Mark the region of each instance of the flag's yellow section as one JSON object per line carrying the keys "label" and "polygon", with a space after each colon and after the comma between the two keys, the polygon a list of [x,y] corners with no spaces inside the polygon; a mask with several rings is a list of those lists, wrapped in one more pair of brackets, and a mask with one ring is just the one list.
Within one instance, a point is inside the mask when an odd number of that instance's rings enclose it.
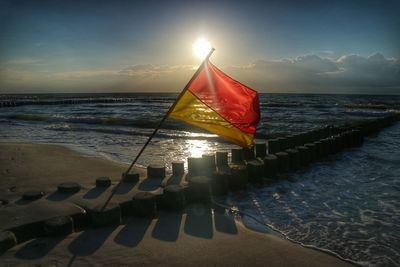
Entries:
{"label": "flag's yellow section", "polygon": [[253,139],[253,134],[243,132],[230,123],[228,122],[217,113],[199,100],[188,89],[181,97],[169,116],[175,119],[180,120],[185,122],[207,130],[208,131],[214,133],[227,139],[242,147],[248,147],[252,145]]}

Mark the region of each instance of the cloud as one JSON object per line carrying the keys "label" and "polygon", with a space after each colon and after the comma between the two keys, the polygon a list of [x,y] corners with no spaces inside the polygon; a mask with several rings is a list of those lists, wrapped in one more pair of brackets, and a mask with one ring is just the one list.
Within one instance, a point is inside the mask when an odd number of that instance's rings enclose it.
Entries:
{"label": "cloud", "polygon": [[40,62],[40,60],[29,58],[16,58],[11,60],[10,60],[3,63],[5,65],[26,65],[35,64]]}
{"label": "cloud", "polygon": [[328,50],[315,50],[317,51],[313,51],[311,54],[317,55],[321,57],[330,58],[334,58],[336,54],[334,51]]}
{"label": "cloud", "polygon": [[[324,93],[371,93],[400,94],[400,60],[384,57],[380,52],[366,57],[358,55],[344,55],[334,59],[314,54],[309,54],[296,57],[278,60],[257,60],[249,64],[237,66],[218,66],[230,76],[261,92]],[[35,64],[33,60],[23,59],[15,59],[0,67],[0,92],[29,91],[38,89],[46,91],[94,91],[105,92],[109,91],[130,92],[138,91],[167,92],[175,92],[180,91],[193,75],[197,66],[185,65],[163,65],[141,64],[129,66],[119,69],[59,71],[51,69],[21,68],[19,64]]]}
{"label": "cloud", "polygon": [[120,81],[118,80],[117,71],[109,70],[85,70],[67,71],[45,70],[33,70],[19,67],[13,68],[9,66],[5,67],[0,67],[0,93],[14,93],[57,92],[84,92],[97,91],[106,92],[113,86]]}
{"label": "cloud", "polygon": [[381,53],[376,53],[366,58],[356,55],[349,55],[340,57],[337,61],[337,64],[346,71],[358,73],[362,72],[363,73],[381,75],[394,75],[399,74],[400,68],[400,61],[395,59],[388,59],[384,57]]}
{"label": "cloud", "polygon": [[130,90],[135,91],[172,92],[176,92],[181,90],[195,72],[197,66],[187,65],[161,65],[141,64],[139,65],[134,65],[126,67],[119,71],[118,74],[121,80],[123,80],[123,85]]}
{"label": "cloud", "polygon": [[326,74],[325,76],[333,83],[333,82],[339,85],[356,86],[360,87],[373,86],[382,88],[385,87],[400,87],[400,61],[395,59],[388,59],[378,52],[368,57],[364,57],[357,55],[349,55],[340,57],[336,62],[337,66],[340,68],[340,71]]}
{"label": "cloud", "polygon": [[322,58],[316,55],[306,55],[302,56],[299,56],[294,59],[284,59],[277,61],[273,61],[259,60],[249,65],[249,69],[260,71],[272,71],[276,74],[279,73],[284,74],[288,74],[300,77],[304,75],[315,74],[338,71],[338,67],[335,63],[328,59]]}
{"label": "cloud", "polygon": [[313,92],[334,93],[338,92],[343,93],[362,92],[364,87],[366,93],[370,93],[371,91],[393,93],[400,93],[400,60],[392,59],[385,58],[381,53],[376,53],[370,56],[366,57],[358,55],[346,55],[337,59],[325,58],[313,54],[309,55],[300,56],[293,59],[284,59],[275,61],[269,60],[258,60],[246,66],[234,66],[226,68],[226,71],[237,77],[242,79],[248,84],[253,86],[258,90],[270,92]]}
{"label": "cloud", "polygon": [[114,70],[80,70],[78,71],[73,71],[59,72],[49,75],[50,77],[55,79],[58,80],[77,80],[103,77],[108,76],[114,76],[118,73]]}
{"label": "cloud", "polygon": [[179,65],[175,66],[161,65],[157,66],[149,64],[139,64],[141,65],[137,65],[129,66],[125,68],[118,72],[119,74],[131,76],[153,77],[157,76],[166,75],[177,73],[184,71],[193,70],[195,66],[185,65]]}

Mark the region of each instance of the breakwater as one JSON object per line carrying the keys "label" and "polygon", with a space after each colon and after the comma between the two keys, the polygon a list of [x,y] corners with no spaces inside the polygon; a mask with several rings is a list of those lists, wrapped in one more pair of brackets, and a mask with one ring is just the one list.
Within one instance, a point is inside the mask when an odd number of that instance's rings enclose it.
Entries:
{"label": "breakwater", "polygon": [[142,96],[134,97],[124,97],[123,94],[120,96],[102,96],[101,94],[98,96],[90,97],[82,96],[78,97],[74,96],[68,97],[48,97],[44,96],[28,97],[23,98],[16,96],[15,97],[11,96],[4,95],[3,98],[0,94],[0,108],[11,107],[23,106],[30,105],[69,105],[92,104],[98,104],[129,103],[134,103],[138,101],[147,102],[145,101],[154,102],[161,102],[159,103],[169,102],[174,100],[173,96],[158,97],[154,97],[150,100],[147,98]]}
{"label": "breakwater", "polygon": [[[75,202],[81,208],[72,210],[69,215],[48,218],[27,224],[15,225],[7,228],[3,228],[2,239],[9,244],[14,244],[45,234],[51,235],[68,233],[86,227],[101,225],[118,224],[123,218],[131,216],[156,216],[159,209],[184,209],[186,205],[200,202],[206,204],[211,204],[211,196],[244,189],[250,183],[274,182],[280,176],[276,174],[307,167],[326,156],[346,148],[361,145],[364,136],[377,132],[382,128],[390,125],[399,119],[395,114],[380,119],[368,120],[356,124],[340,127],[325,127],[308,132],[291,135],[269,140],[264,143],[259,143],[250,149],[233,149],[230,154],[223,152],[218,152],[214,154],[205,154],[201,157],[187,158],[188,172],[184,172],[184,162],[172,162],[172,174],[166,174],[164,165],[149,165],[146,179],[140,179],[141,184],[149,184],[132,197],[119,197],[103,211],[98,207]],[[81,190],[78,184],[61,184],[56,191],[61,194],[75,194]],[[112,190],[111,182],[106,178],[98,178],[96,184],[97,189]],[[26,192],[21,198],[34,202],[44,195],[39,192]],[[124,178],[124,184],[130,184],[139,182],[138,174],[132,173]],[[156,189],[158,190],[145,190],[146,188]]]}

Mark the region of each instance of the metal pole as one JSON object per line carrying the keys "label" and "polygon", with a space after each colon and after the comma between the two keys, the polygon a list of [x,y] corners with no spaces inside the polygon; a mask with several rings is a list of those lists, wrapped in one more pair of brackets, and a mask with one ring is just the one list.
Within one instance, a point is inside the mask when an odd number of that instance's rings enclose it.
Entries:
{"label": "metal pole", "polygon": [[200,71],[205,63],[214,51],[216,49],[212,48],[207,56],[197,70],[185,87],[181,92],[177,98],[174,103],[169,109],[168,111],[160,121],[156,128],[155,128],[153,132],[149,137],[148,139],[139,152],[125,173],[125,175],[127,175],[134,165],[145,149],[157,132],[161,126],[163,122],[164,122],[175,107],[177,103],[183,95],[185,93],[192,82],[197,76]]}
{"label": "metal pole", "polygon": [[102,211],[103,211],[121,184],[124,177],[128,174],[144,151],[161,126],[163,122],[164,122],[175,107],[178,102],[183,95],[187,90],[192,82],[197,76],[204,66],[204,65],[215,50],[216,49],[212,48],[195,73],[186,85],[168,111],[160,121],[157,126],[147,140],[128,168],[126,172],[125,172],[115,188],[113,190],[110,196],[105,203],[101,210]]}

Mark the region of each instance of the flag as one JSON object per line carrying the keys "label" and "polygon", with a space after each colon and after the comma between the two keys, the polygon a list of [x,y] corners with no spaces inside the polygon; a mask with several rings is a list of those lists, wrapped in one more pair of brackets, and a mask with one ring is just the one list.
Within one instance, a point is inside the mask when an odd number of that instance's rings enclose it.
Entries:
{"label": "flag", "polygon": [[260,116],[258,95],[256,91],[251,89],[228,76],[216,67],[207,59],[202,65],[196,75],[190,82],[181,96],[177,101],[170,113],[169,116],[175,119],[200,127],[218,135],[242,147],[250,147],[253,143],[253,139]]}

